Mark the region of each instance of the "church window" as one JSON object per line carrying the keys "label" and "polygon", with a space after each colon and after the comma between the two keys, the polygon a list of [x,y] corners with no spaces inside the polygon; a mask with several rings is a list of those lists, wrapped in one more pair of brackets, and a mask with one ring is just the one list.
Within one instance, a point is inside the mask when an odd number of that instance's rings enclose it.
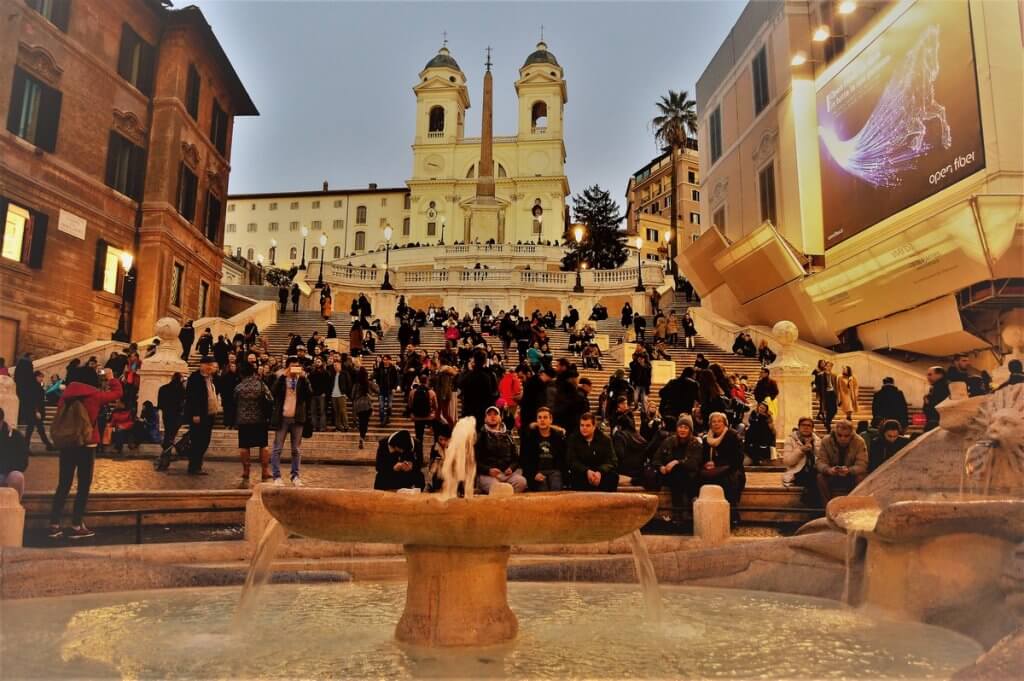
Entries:
{"label": "church window", "polygon": [[531,125],[533,132],[545,132],[547,125],[547,107],[546,103],[542,101],[538,101],[533,104],[531,108]]}
{"label": "church window", "polygon": [[312,255],[311,253],[312,260],[315,260],[319,258],[320,254],[319,248],[315,246],[312,249]]}
{"label": "church window", "polygon": [[356,214],[356,224],[366,224],[367,214],[367,207],[362,205],[357,207]]}
{"label": "church window", "polygon": [[247,260],[251,260],[250,261],[254,260],[254,249],[250,247],[250,248],[247,249]]}
{"label": "church window", "polygon": [[333,250],[333,259],[337,259],[341,258],[341,247],[339,246],[335,246]]}
{"label": "church window", "polygon": [[497,166],[497,177],[502,178],[507,177],[507,172],[504,166],[499,163]]}
{"label": "church window", "polygon": [[411,222],[409,217],[403,218],[402,233],[403,236],[410,236],[411,230]]}
{"label": "church window", "polygon": [[360,251],[365,250],[365,231],[357,231],[355,235],[355,250]]}
{"label": "church window", "polygon": [[538,197],[535,201],[531,211],[533,219],[533,234],[539,234],[542,232],[542,223],[543,209],[541,203],[541,201]]}
{"label": "church window", "polygon": [[440,106],[433,106],[429,113],[429,125],[428,132],[433,133],[443,133],[444,129],[444,122],[445,114],[444,107]]}
{"label": "church window", "polygon": [[474,163],[473,165],[471,165],[466,175],[466,178],[473,178],[475,175],[475,171],[476,167]]}
{"label": "church window", "polygon": [[290,259],[292,260],[296,259],[298,254],[297,247],[293,246],[290,249],[289,253],[290,255]]}
{"label": "church window", "polygon": [[427,222],[427,236],[436,236],[436,222]]}
{"label": "church window", "polygon": [[409,194],[405,194],[404,197],[404,209],[408,211],[411,207],[411,195]]}

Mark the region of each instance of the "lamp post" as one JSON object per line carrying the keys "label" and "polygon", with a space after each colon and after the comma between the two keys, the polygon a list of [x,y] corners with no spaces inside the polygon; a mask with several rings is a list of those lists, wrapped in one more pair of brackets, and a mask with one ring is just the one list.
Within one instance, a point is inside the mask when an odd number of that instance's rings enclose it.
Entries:
{"label": "lamp post", "polygon": [[324,268],[324,255],[326,248],[327,240],[326,234],[322,234],[319,238],[320,247],[321,247],[320,269],[317,282],[314,288],[320,289],[324,288],[323,272]]}
{"label": "lamp post", "polygon": [[390,243],[393,233],[393,228],[389,225],[384,228],[384,235],[386,242],[386,256],[384,278],[381,286],[381,290],[394,290],[394,286],[390,283],[389,274],[389,259]]}
{"label": "lamp post", "polygon": [[270,263],[271,267],[276,265],[275,258],[276,260],[276,251],[277,243],[276,239],[271,239],[270,259],[271,259]]}
{"label": "lamp post", "polygon": [[442,215],[440,218],[441,226],[441,232],[440,236],[439,245],[444,245],[444,235],[446,220],[445,216]]}
{"label": "lamp post", "polygon": [[574,230],[574,235],[577,247],[576,280],[573,291],[576,293],[580,293],[584,292],[584,288],[582,284],[581,275],[581,269],[582,259],[580,251],[580,245],[582,241],[584,232],[583,228],[581,226],[577,226]]}
{"label": "lamp post", "polygon": [[263,269],[264,257],[261,253],[257,255],[258,275],[258,279],[257,284],[262,285],[263,281]]}
{"label": "lamp post", "polygon": [[636,249],[637,247],[638,273],[637,284],[635,290],[637,292],[644,292],[645,290],[642,279],[642,270],[641,251],[643,240],[639,235],[635,241]]}
{"label": "lamp post", "polygon": [[301,229],[303,239],[302,248],[302,257],[300,265],[298,269],[301,270],[306,270],[305,254],[306,240],[307,236],[308,238],[309,231],[307,227],[303,226]]}
{"label": "lamp post", "polygon": [[133,257],[131,253],[127,252],[122,252],[120,260],[123,269],[124,275],[119,316],[118,328],[111,336],[112,340],[122,342],[130,342],[130,337],[127,328],[126,301],[130,285],[131,285]]}

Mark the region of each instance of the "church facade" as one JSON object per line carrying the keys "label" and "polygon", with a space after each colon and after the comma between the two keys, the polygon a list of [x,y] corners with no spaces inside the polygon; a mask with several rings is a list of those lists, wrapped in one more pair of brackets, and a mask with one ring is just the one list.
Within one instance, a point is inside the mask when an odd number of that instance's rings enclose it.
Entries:
{"label": "church facade", "polygon": [[482,139],[464,136],[465,120],[471,102],[465,75],[445,46],[426,64],[413,91],[417,99],[412,176],[407,182],[411,195],[409,241],[424,243],[487,242],[509,243],[559,241],[566,232],[568,183],[564,170],[563,112],[568,96],[562,68],[542,41],[521,67],[515,86],[518,98],[518,130],[514,136],[493,136],[493,158],[494,198],[497,203],[497,225],[473,220],[473,202],[479,180]]}

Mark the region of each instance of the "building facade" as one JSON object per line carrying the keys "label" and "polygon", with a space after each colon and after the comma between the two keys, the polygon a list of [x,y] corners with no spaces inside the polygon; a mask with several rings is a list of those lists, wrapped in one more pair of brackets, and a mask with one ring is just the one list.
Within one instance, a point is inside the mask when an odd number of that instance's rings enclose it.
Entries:
{"label": "building facade", "polygon": [[701,206],[710,228],[680,259],[680,268],[695,283],[708,308],[740,324],[771,324],[783,318],[796,322],[804,337],[823,345],[906,350],[934,356],[988,348],[1006,351],[999,329],[1021,311],[1022,241],[1024,144],[1019,118],[1024,80],[1020,56],[1024,33],[1020,3],[896,1],[892,2],[751,1],[696,84],[700,128]]}
{"label": "building facade", "polygon": [[[651,161],[632,175],[627,185],[626,200],[627,233],[630,237],[641,236],[645,241],[644,252],[664,250],[665,233],[670,230],[671,212],[671,158],[669,152],[665,152]],[[696,140],[692,140],[685,149],[677,155],[676,162],[677,194],[679,205],[677,213],[677,233],[670,238],[676,239],[680,250],[697,239],[701,233],[700,183],[699,160]]]}
{"label": "building facade", "polygon": [[[0,0],[0,92],[6,126],[0,134],[0,211],[4,216],[0,265],[0,357],[31,350],[40,355],[107,338],[120,329],[132,337],[149,336],[158,317],[193,318],[218,312],[224,215],[221,208],[227,196],[233,118],[237,115],[256,115],[256,109],[199,9],[191,6],[177,11],[151,0],[111,0],[107,2],[71,2],[67,0]],[[122,320],[122,300],[128,300]]]}
{"label": "building facade", "polygon": [[[559,241],[567,227],[569,184],[564,172],[563,112],[568,96],[561,66],[542,41],[520,69],[516,87],[518,106],[518,134],[493,137],[493,169],[495,198],[500,205],[499,220],[505,243]],[[464,73],[445,47],[420,71],[418,84],[413,88],[417,100],[412,175],[407,183],[411,192],[411,241],[438,243],[443,224],[446,243],[496,239],[496,234],[472,234],[470,205],[475,193],[482,140],[464,136],[465,119],[470,105],[469,91]]]}
{"label": "building facade", "polygon": [[[232,195],[228,199],[224,241],[224,253],[284,269],[320,261],[322,249],[325,261],[336,261],[378,250],[385,245],[384,229],[388,226],[393,227],[392,246],[398,246],[413,242],[410,218],[410,191],[405,188],[379,188],[373,183],[366,189],[331,190],[325,180],[322,191]],[[326,237],[326,246],[321,246],[321,237]]]}

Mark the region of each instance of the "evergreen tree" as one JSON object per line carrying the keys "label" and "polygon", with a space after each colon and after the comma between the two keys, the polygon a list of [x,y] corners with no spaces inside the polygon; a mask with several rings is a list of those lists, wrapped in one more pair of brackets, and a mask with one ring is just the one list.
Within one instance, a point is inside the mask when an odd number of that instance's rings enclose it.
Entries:
{"label": "evergreen tree", "polygon": [[572,229],[566,236],[566,243],[570,250],[562,259],[562,270],[571,271],[576,269],[578,257],[591,269],[614,269],[620,267],[626,260],[628,256],[625,242],[626,234],[618,228],[624,218],[617,203],[612,199],[609,192],[594,184],[573,197],[575,222],[586,225],[581,243],[577,245]]}

